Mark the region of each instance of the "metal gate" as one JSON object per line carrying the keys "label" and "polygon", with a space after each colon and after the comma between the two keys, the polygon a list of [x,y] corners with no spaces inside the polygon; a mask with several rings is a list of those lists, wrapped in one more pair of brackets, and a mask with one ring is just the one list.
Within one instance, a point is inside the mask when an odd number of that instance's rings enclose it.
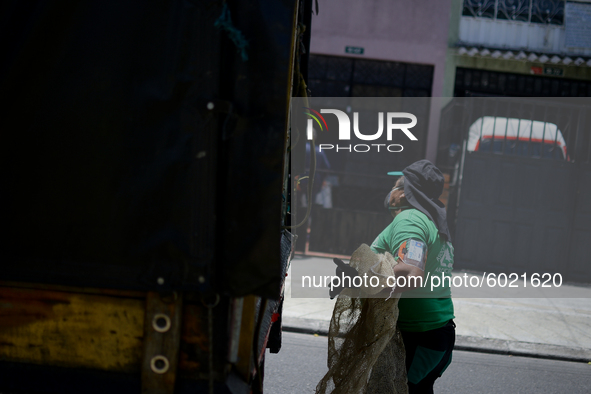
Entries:
{"label": "metal gate", "polygon": [[[463,151],[457,166],[455,244],[457,268],[490,272],[519,273],[561,273],[564,281],[591,282],[591,205],[590,120],[588,99],[571,99],[565,100],[547,99],[471,98],[455,103],[455,125],[462,125]],[[488,136],[484,125],[494,123],[492,137]],[[511,134],[511,125],[530,125]],[[546,135],[540,139],[535,126]],[[551,125],[556,125],[555,135],[548,131],[554,130]]]}

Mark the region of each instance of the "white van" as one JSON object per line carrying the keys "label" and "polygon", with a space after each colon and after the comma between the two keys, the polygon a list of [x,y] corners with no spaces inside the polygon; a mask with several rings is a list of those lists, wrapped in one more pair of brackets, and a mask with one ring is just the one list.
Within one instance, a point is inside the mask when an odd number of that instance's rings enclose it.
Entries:
{"label": "white van", "polygon": [[567,151],[566,143],[561,132],[554,123],[512,118],[485,116],[476,120],[470,127],[467,147],[468,151],[474,151],[487,152],[526,157],[545,158],[570,161]]}

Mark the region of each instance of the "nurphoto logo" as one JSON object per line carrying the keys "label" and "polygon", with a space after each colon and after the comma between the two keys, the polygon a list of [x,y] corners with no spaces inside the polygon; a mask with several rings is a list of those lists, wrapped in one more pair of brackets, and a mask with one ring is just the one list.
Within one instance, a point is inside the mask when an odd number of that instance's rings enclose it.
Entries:
{"label": "nurphoto logo", "polygon": [[[386,136],[388,141],[392,141],[392,137],[395,131],[401,131],[412,141],[418,141],[417,137],[409,130],[417,125],[417,117],[411,113],[403,112],[378,112],[378,131],[372,134],[365,134],[360,131],[359,124],[359,112],[353,112],[353,133],[356,138],[363,141],[375,141],[382,137],[384,130],[384,123],[386,123]],[[306,107],[304,113],[308,116],[307,123],[307,139],[311,141],[314,137],[313,133],[314,121],[322,131],[328,131],[328,126],[326,121],[322,114],[331,114],[336,116],[338,123],[338,137],[339,141],[351,141],[351,122],[348,114],[342,110],[334,109],[321,109],[317,111],[311,108]],[[375,143],[371,144],[340,145],[338,144],[319,144],[319,151],[334,149],[338,152],[340,151],[357,152],[363,153],[368,152],[374,148],[379,152],[384,147],[389,152],[395,153],[402,152],[403,148],[402,144],[384,144]],[[396,123],[401,119],[407,119],[411,122],[401,123]]]}

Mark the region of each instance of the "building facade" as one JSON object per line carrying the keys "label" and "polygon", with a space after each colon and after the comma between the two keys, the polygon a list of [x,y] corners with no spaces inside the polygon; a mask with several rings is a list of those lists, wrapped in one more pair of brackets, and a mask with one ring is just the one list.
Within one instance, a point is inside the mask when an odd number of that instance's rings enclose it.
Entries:
{"label": "building facade", "polygon": [[[412,2],[380,0],[326,0],[319,3],[319,13],[312,18],[308,86],[313,97],[439,97],[443,94],[445,70],[447,55],[451,0],[416,0]],[[392,187],[393,179],[385,174],[389,171],[398,171],[414,161],[425,158],[436,161],[440,106],[430,105],[417,115],[423,124],[419,141],[406,149],[403,155],[374,157],[370,155],[325,153],[330,169],[317,167],[317,183],[330,184],[332,200],[328,203],[313,209],[306,251],[348,255],[361,243],[371,243],[375,237],[392,220],[383,207],[384,193]],[[322,132],[318,140],[322,144]]]}
{"label": "building facade", "polygon": [[537,0],[452,0],[449,39],[443,96],[449,97],[475,94],[526,97],[591,97],[591,1]]}

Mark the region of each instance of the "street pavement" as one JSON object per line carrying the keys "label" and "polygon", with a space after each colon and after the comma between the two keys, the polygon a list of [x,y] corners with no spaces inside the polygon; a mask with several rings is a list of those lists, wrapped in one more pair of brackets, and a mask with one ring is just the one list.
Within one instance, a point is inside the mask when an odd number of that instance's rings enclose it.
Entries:
{"label": "street pavement", "polygon": [[[452,291],[455,312],[456,334],[456,349],[480,352],[582,362],[587,363],[591,362],[591,286],[562,284],[562,289],[577,298],[556,298],[549,296],[543,291],[526,294],[536,296],[532,298],[498,298],[506,293],[500,292],[480,293],[484,298],[465,297],[473,294],[460,289]],[[301,281],[301,275],[334,275],[334,264],[330,258],[299,256],[295,255],[286,282],[283,312],[283,330],[295,332],[327,335],[330,320],[335,300],[328,299],[328,288],[318,288],[306,293],[302,293],[301,289],[292,288],[292,280]],[[313,296],[319,298],[301,298],[302,294],[307,297]]]}
{"label": "street pavement", "polygon": [[[477,393],[490,394],[520,393],[525,394],[557,393],[584,394],[591,392],[591,365],[586,363],[541,359],[534,358],[462,351],[454,351],[452,362],[441,378],[436,380],[433,390],[439,394],[473,394]],[[282,349],[278,354],[266,354],[265,367],[264,392],[275,394],[313,394],[317,384],[327,371],[326,360],[327,337],[285,332],[284,333]]]}

